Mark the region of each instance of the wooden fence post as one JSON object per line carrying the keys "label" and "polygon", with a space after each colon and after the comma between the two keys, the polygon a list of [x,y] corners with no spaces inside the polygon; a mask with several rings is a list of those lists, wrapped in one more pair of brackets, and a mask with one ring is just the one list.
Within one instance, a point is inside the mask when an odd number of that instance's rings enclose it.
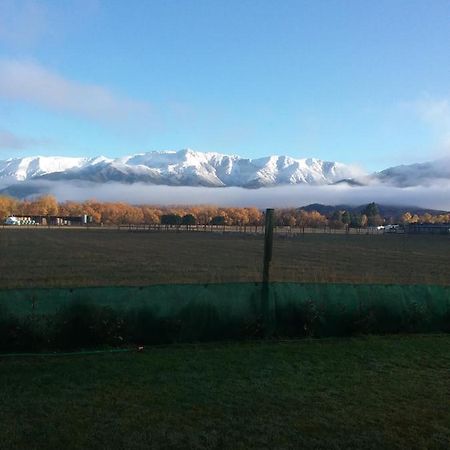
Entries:
{"label": "wooden fence post", "polygon": [[266,337],[268,337],[273,334],[274,320],[274,309],[270,299],[270,265],[272,257],[273,239],[274,215],[274,209],[266,209],[265,222],[264,249],[264,255],[263,276],[261,304],[262,308],[263,332]]}
{"label": "wooden fence post", "polygon": [[264,252],[263,280],[263,283],[269,283],[270,277],[270,265],[272,257],[273,239],[274,215],[274,209],[266,209],[265,222]]}

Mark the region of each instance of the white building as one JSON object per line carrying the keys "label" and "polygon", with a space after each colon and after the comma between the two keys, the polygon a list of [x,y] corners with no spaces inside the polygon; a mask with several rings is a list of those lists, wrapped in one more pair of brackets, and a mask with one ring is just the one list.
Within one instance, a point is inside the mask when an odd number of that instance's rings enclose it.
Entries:
{"label": "white building", "polygon": [[5,220],[5,224],[8,225],[20,225],[20,220],[12,215]]}

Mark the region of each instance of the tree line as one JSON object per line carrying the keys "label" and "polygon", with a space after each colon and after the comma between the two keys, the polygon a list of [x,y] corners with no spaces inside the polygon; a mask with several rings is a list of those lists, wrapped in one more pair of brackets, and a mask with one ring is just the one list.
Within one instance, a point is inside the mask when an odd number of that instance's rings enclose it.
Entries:
{"label": "tree line", "polygon": [[[139,224],[177,226],[211,225],[222,226],[258,226],[264,224],[264,211],[254,207],[221,207],[210,205],[188,206],[169,206],[133,205],[121,202],[102,202],[91,200],[80,202],[68,201],[59,203],[52,195],[45,195],[31,200],[20,200],[5,196],[0,196],[0,220],[4,221],[8,216],[16,215],[29,216],[80,216],[85,214],[92,217],[92,222],[106,225]],[[428,213],[421,215],[413,214],[406,212],[398,218],[387,219],[382,217],[376,204],[370,203],[360,212],[355,212],[343,210],[333,212],[329,217],[316,211],[308,211],[297,208],[277,209],[275,216],[276,224],[280,226],[301,227],[310,228],[329,227],[339,229],[350,228],[361,228],[369,226],[377,226],[388,222],[397,223],[450,223],[450,214],[432,215]]]}

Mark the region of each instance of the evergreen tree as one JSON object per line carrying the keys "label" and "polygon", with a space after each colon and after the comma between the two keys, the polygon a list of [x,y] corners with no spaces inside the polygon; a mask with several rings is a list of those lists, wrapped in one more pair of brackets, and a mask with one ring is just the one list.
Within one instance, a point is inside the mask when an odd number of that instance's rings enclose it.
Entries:
{"label": "evergreen tree", "polygon": [[190,214],[187,214],[182,217],[181,224],[186,226],[188,229],[190,225],[191,226],[196,224],[196,219],[194,215]]}
{"label": "evergreen tree", "polygon": [[349,212],[347,211],[343,211],[341,219],[342,221],[345,225],[349,225],[351,222],[351,216]]}
{"label": "evergreen tree", "polygon": [[381,225],[384,223],[384,219],[381,217],[378,206],[375,202],[371,202],[373,203],[368,204],[362,213],[367,216],[367,222],[369,226],[376,226]]}
{"label": "evergreen tree", "polygon": [[344,224],[342,218],[343,214],[342,211],[335,211],[332,215],[329,222],[331,227],[333,228],[340,229],[344,227]]}
{"label": "evergreen tree", "polygon": [[368,218],[376,216],[380,214],[378,206],[375,202],[371,202],[373,203],[368,204],[364,210],[363,209],[362,214],[365,214]]}
{"label": "evergreen tree", "polygon": [[355,228],[361,228],[362,226],[362,218],[361,214],[353,213],[351,213],[350,216],[350,227]]}
{"label": "evergreen tree", "polygon": [[211,221],[211,225],[225,225],[225,217],[223,216],[214,216]]}

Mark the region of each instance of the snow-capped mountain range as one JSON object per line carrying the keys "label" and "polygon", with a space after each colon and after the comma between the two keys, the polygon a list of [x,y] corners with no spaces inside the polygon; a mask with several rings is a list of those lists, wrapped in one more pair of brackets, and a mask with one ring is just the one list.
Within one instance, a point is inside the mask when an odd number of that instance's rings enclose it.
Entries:
{"label": "snow-capped mountain range", "polygon": [[250,159],[216,153],[206,153],[185,149],[187,150],[143,153],[114,159],[104,157],[86,158],[64,157],[34,157],[16,158],[0,161],[0,182],[3,186],[15,183],[38,179],[47,180],[81,180],[101,183],[111,181],[127,183],[143,182],[153,184],[214,187],[236,186],[253,188],[286,184],[299,184],[303,183],[315,185],[331,184],[346,179],[351,179],[360,174],[358,170],[344,164],[313,159],[296,159],[285,156],[272,156],[255,159]]}
{"label": "snow-capped mountain range", "polygon": [[69,181],[97,183],[117,182],[130,184],[140,183],[175,186],[227,187],[232,186],[248,188],[303,184],[312,185],[326,185],[344,183],[352,185],[362,185],[374,183],[384,183],[401,187],[430,184],[440,180],[450,181],[450,158],[433,162],[393,167],[374,174],[365,174],[358,168],[337,162],[324,161],[312,158],[296,159],[286,156],[273,156],[251,159],[211,152],[207,153],[186,149],[185,150],[142,153],[113,159],[101,156],[93,158],[61,157],[52,157],[42,156],[6,159],[0,162],[0,189],[4,192],[17,192],[24,189],[29,196],[30,190],[24,188],[37,181]]}

